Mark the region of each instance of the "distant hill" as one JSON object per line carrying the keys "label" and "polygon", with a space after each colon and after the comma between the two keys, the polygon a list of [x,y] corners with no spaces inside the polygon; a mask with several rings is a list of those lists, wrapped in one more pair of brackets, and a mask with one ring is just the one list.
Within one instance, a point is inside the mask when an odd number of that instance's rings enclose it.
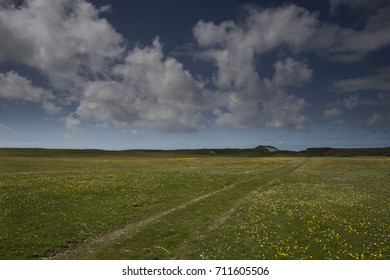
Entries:
{"label": "distant hill", "polygon": [[306,156],[331,156],[341,157],[364,156],[390,156],[390,147],[382,148],[340,148],[322,147],[317,148],[309,148],[303,151],[298,152]]}
{"label": "distant hill", "polygon": [[254,148],[255,151],[269,153],[276,152],[280,150],[273,146],[265,146],[261,145]]}
{"label": "distant hill", "polygon": [[45,157],[98,157],[117,156],[124,157],[139,156],[154,157],[175,156],[179,157],[196,156],[206,156],[249,157],[269,157],[276,156],[280,157],[287,156],[310,157],[344,157],[367,156],[390,156],[390,147],[382,148],[337,148],[325,147],[311,148],[301,151],[296,151],[280,150],[273,146],[267,146],[261,145],[254,148],[238,149],[239,148],[232,149],[228,148],[224,149],[192,149],[170,150],[128,150],[116,151],[85,149],[52,149],[30,148],[0,148],[0,156]]}

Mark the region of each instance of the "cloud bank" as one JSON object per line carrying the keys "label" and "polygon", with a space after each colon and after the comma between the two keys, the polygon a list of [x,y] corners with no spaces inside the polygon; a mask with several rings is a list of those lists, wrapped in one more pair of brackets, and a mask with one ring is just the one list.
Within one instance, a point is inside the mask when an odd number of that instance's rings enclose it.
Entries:
{"label": "cloud bank", "polygon": [[[50,82],[50,91],[33,85],[31,81],[14,71],[0,74],[0,98],[40,104],[49,113],[67,112],[63,122],[68,131],[67,137],[73,137],[83,132],[82,121],[119,125],[148,125],[162,132],[195,132],[208,127],[219,125],[239,128],[260,127],[306,129],[310,123],[310,118],[304,112],[309,103],[303,98],[293,94],[294,90],[310,82],[315,74],[307,59],[303,58],[306,54],[315,54],[321,59],[343,63],[358,61],[370,53],[390,44],[390,21],[388,15],[390,8],[379,1],[373,6],[371,15],[365,19],[364,27],[358,30],[320,21],[318,14],[292,4],[274,8],[262,9],[253,5],[245,5],[239,20],[216,23],[199,20],[192,30],[196,45],[192,54],[194,58],[202,60],[215,70],[210,78],[195,76],[177,59],[163,53],[163,40],[155,37],[149,46],[127,47],[125,38],[104,18],[104,13],[110,10],[110,6],[96,7],[85,0],[30,0],[19,6],[12,5],[11,1],[4,1],[0,7],[0,62],[12,61],[38,69]],[[333,89],[340,92],[351,93],[364,90],[390,90],[388,69],[383,69],[372,75],[334,81]],[[324,119],[336,119],[351,106],[346,99],[326,105]],[[284,54],[274,59],[273,75],[264,76],[259,67],[262,58],[279,49]],[[335,14],[340,6],[349,6],[352,10],[362,7],[364,1],[331,0],[330,9]],[[387,118],[378,113],[368,117],[367,124],[375,124]]]}
{"label": "cloud bank", "polygon": [[209,105],[207,101],[213,97],[208,97],[208,92],[204,87],[202,82],[195,79],[189,72],[184,69],[182,64],[170,57],[164,57],[159,39],[155,38],[151,46],[141,48],[137,47],[129,51],[122,64],[117,65],[111,70],[118,80],[102,81],[94,81],[87,84],[79,106],[76,112],[79,117],[86,120],[110,121],[120,124],[149,124],[162,132],[191,132],[196,131],[205,126],[207,122],[202,113],[206,110]]}
{"label": "cloud bank", "polygon": [[60,0],[56,1],[44,0],[32,0],[24,2],[20,7],[9,5],[5,8],[0,8],[0,32],[2,40],[0,47],[0,60],[13,61],[37,68],[50,77],[53,82],[57,82],[56,86],[69,86],[69,82],[75,83],[84,80],[86,75],[95,75],[103,70],[122,54],[124,41],[122,37],[101,15],[107,8],[98,9],[88,2],[79,0]]}
{"label": "cloud bank", "polygon": [[361,77],[350,78],[348,79],[344,79],[333,82],[332,86],[335,91],[343,92],[343,93],[363,91],[390,91],[390,66],[378,69],[373,73],[373,74]]}
{"label": "cloud bank", "polygon": [[50,114],[55,114],[61,110],[51,101],[55,98],[51,93],[46,90],[42,88],[33,86],[31,81],[26,78],[21,76],[17,72],[11,71],[4,74],[0,73],[0,98],[8,100],[12,100],[32,102],[41,104],[45,111]]}

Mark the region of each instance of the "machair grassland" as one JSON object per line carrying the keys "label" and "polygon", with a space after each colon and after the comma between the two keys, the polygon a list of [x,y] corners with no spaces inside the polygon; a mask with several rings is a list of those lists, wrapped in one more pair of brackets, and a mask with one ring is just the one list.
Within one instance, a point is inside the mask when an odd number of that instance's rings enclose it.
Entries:
{"label": "machair grassland", "polygon": [[319,158],[275,157],[234,157],[164,154],[116,156],[106,153],[95,156],[85,155],[54,156],[42,155],[0,155],[0,259],[390,259],[390,157]]}

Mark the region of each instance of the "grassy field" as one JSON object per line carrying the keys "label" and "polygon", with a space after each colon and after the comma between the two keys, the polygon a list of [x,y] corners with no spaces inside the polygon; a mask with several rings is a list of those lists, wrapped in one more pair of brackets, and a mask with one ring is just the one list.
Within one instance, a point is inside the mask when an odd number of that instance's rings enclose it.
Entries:
{"label": "grassy field", "polygon": [[120,153],[67,153],[63,151],[53,155],[47,152],[39,152],[16,154],[8,151],[0,155],[0,259],[390,259],[390,157],[323,158],[281,157],[228,157],[171,153],[136,152],[132,154]]}

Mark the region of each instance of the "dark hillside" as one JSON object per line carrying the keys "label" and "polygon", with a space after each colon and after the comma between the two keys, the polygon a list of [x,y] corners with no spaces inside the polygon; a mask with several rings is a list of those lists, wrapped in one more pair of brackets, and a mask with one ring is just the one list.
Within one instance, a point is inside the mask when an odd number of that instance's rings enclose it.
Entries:
{"label": "dark hillside", "polygon": [[390,156],[390,147],[384,148],[338,148],[323,147],[319,148],[309,148],[304,151],[299,152],[299,153],[309,157],[318,156],[329,156],[342,157],[365,156]]}
{"label": "dark hillside", "polygon": [[309,148],[303,151],[295,152],[296,151],[279,150],[272,146],[259,146],[252,149],[192,149],[170,150],[132,150],[114,151],[91,149],[53,149],[31,148],[0,148],[0,156],[17,157],[133,157],[137,157],[141,156],[150,157],[166,157],[213,156],[240,157],[281,157],[285,156],[312,157],[345,157],[368,156],[390,156],[390,147],[382,148],[333,148],[327,147],[313,148]]}

